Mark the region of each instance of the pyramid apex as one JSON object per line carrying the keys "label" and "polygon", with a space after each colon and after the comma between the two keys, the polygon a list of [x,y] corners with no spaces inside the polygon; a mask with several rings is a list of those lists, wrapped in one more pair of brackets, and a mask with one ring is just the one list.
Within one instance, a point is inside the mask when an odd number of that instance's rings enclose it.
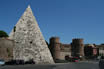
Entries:
{"label": "pyramid apex", "polygon": [[28,7],[29,8],[31,8],[29,4]]}

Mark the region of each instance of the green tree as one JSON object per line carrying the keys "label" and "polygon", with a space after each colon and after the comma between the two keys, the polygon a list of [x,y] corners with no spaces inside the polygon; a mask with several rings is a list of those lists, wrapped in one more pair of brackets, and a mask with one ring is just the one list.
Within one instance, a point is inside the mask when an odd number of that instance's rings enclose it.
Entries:
{"label": "green tree", "polygon": [[3,37],[8,37],[8,34],[4,31],[0,30],[0,38]]}

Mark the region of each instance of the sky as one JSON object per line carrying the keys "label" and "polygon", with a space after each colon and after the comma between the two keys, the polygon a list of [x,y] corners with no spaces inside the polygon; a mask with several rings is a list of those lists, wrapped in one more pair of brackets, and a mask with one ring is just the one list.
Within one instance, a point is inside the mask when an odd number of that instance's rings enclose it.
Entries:
{"label": "sky", "polygon": [[49,38],[54,36],[59,37],[60,37],[60,42],[69,44],[70,43],[71,43],[73,38],[83,38],[85,44],[89,43],[93,43],[98,44],[104,43],[104,30],[103,32],[104,26],[104,0],[0,0],[0,30],[3,30],[9,34],[20,18],[24,12],[28,5],[30,5],[36,19],[42,32],[45,39],[46,40],[49,42]]}

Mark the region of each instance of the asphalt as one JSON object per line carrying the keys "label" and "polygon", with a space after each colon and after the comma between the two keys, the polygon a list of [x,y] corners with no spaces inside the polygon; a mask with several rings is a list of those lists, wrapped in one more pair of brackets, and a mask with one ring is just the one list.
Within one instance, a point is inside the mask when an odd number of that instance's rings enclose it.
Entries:
{"label": "asphalt", "polygon": [[99,69],[99,67],[98,62],[78,62],[76,63],[63,63],[53,64],[49,64],[37,65],[39,64],[31,65],[10,65],[0,66],[0,69]]}

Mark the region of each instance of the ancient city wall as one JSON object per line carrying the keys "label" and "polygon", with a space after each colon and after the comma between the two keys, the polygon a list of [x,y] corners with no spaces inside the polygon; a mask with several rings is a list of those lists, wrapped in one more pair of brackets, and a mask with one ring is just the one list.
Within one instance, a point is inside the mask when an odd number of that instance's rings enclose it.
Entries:
{"label": "ancient city wall", "polygon": [[13,40],[9,40],[8,38],[0,38],[0,59],[2,59],[6,61],[7,61],[13,58],[13,48],[14,44]]}

